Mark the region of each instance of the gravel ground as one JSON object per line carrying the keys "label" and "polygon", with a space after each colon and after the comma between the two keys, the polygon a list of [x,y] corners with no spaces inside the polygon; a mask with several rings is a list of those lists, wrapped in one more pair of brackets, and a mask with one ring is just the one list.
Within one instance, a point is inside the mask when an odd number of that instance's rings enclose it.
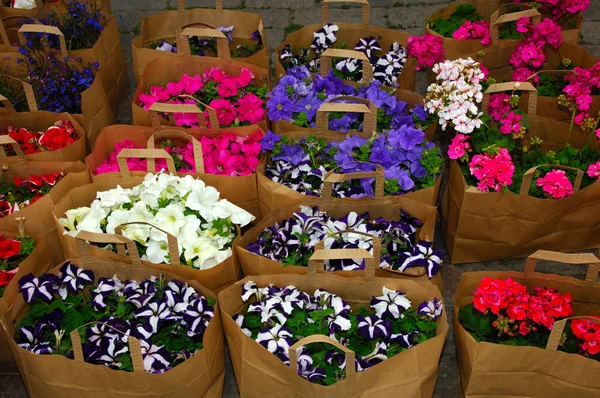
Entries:
{"label": "gravel ground", "polygon": [[[461,265],[445,264],[442,271],[445,289],[444,296],[450,324],[450,330],[440,364],[440,370],[434,397],[452,398],[457,396],[458,382],[458,371],[452,327],[453,307],[453,295],[463,272],[489,270],[522,270],[524,266],[524,259],[509,260]],[[321,17],[319,0],[223,0],[224,8],[238,8],[248,12],[256,12],[262,15],[266,33],[271,51],[284,39],[284,28],[292,23],[305,25],[319,22]],[[371,24],[378,26],[405,30],[413,34],[423,33],[423,18],[451,1],[437,0],[371,0]],[[118,20],[126,58],[129,65],[131,86],[135,87],[131,67],[131,38],[139,34],[140,19],[176,5],[176,0],[112,0],[112,9]],[[583,40],[581,44],[590,50],[596,56],[600,56],[600,0],[591,0],[590,9],[586,12],[582,30]],[[19,376],[0,376],[0,398],[17,398],[28,396]],[[545,272],[570,275],[583,278],[586,274],[584,269],[571,268],[566,271],[562,265],[540,262],[540,271]],[[231,364],[227,361],[224,398],[235,398],[239,396]],[[360,9],[344,8],[340,13],[342,22],[359,22]],[[125,104],[118,116],[118,123],[131,124],[131,107]],[[188,6],[199,7],[213,7],[214,3],[209,0],[188,1]],[[418,74],[417,91],[424,93],[426,86],[426,78],[423,72]],[[441,249],[445,248],[441,239],[441,230],[438,225],[435,245]]]}

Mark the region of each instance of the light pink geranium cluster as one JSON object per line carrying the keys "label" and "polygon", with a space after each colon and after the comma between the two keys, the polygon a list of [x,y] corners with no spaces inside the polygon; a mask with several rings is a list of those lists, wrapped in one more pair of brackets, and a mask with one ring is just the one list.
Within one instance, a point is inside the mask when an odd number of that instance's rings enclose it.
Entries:
{"label": "light pink geranium cluster", "polygon": [[513,182],[512,178],[515,171],[515,166],[507,149],[498,147],[497,151],[492,151],[479,155],[475,155],[469,164],[470,172],[479,182],[477,187],[480,191],[487,192],[493,191],[500,192],[506,187],[510,186]]}
{"label": "light pink geranium cluster", "polygon": [[[254,173],[260,161],[261,141],[263,134],[259,129],[254,134],[247,136],[239,136],[230,132],[226,132],[215,138],[209,138],[205,136],[201,137],[202,152],[204,163],[205,173],[210,174],[230,176],[244,176]],[[161,145],[173,158],[178,172],[197,174],[193,149],[193,145],[191,141],[184,146],[168,145]],[[137,146],[129,139],[115,144],[115,148],[104,162],[96,168],[96,175],[112,172],[120,172],[116,156],[124,149],[145,149],[145,147]],[[130,171],[136,171],[147,172],[147,159],[126,158],[126,160]],[[167,170],[166,160],[157,158],[155,171]]]}
{"label": "light pink geranium cluster", "polygon": [[[264,120],[265,116],[264,105],[264,97],[266,90],[258,86],[254,75],[249,69],[243,68],[238,76],[232,76],[217,68],[212,68],[201,75],[189,76],[184,74],[179,82],[170,82],[165,86],[152,86],[147,94],[145,93],[140,94],[140,104],[146,111],[155,103],[168,103],[191,104],[195,105],[206,104],[215,110],[218,116],[220,127],[227,127],[256,124]],[[189,127],[198,125],[198,118],[196,114],[189,114],[175,113],[174,118],[177,125]],[[217,128],[208,124],[208,112],[203,112],[209,128]]]}
{"label": "light pink geranium cluster", "polygon": [[444,47],[444,41],[443,37],[430,34],[425,34],[418,36],[409,36],[406,48],[408,55],[416,60],[415,70],[421,70],[434,65],[439,62],[444,62],[446,51]]}
{"label": "light pink geranium cluster", "polygon": [[593,99],[592,95],[594,91],[600,90],[600,60],[598,60],[595,65],[588,69],[577,67],[574,69],[574,73],[565,76],[565,80],[569,83],[563,90],[568,106],[577,112],[575,119],[576,125],[581,125],[584,119],[590,118],[589,112]]}
{"label": "light pink geranium cluster", "polygon": [[533,3],[537,4],[541,12],[552,17],[553,20],[558,21],[564,17],[566,17],[583,12],[588,9],[591,0],[536,0],[535,2],[530,0],[505,0],[505,2],[514,3]]}
{"label": "light pink geranium cluster", "polygon": [[536,185],[542,188],[545,193],[551,198],[558,199],[569,197],[573,194],[573,186],[566,174],[566,172],[562,170],[552,170],[543,177],[537,179]]}
{"label": "light pink geranium cluster", "polygon": [[448,155],[451,159],[456,160],[461,158],[465,155],[466,151],[471,148],[471,144],[467,141],[469,137],[463,134],[457,134],[452,140],[449,146]]}
{"label": "light pink geranium cluster", "polygon": [[545,19],[537,25],[532,27],[531,22],[529,18],[524,17],[517,20],[517,26],[523,34],[523,40],[516,47],[514,52],[510,58],[510,63],[515,69],[512,76],[512,81],[527,81],[535,72],[541,68],[546,60],[545,49],[547,45],[556,49],[560,47],[562,43],[562,30],[560,26],[549,18]]}
{"label": "light pink geranium cluster", "polygon": [[484,20],[480,20],[478,21],[465,21],[453,34],[453,38],[458,40],[462,40],[481,39],[481,44],[486,46],[491,44],[490,26],[489,23]]}

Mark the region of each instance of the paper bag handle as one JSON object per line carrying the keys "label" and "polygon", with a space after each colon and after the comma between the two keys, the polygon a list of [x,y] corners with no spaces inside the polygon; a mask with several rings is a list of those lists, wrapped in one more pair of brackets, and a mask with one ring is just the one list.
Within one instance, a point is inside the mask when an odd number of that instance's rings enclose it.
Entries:
{"label": "paper bag handle", "polygon": [[198,28],[200,27],[186,27],[179,35],[179,44],[180,52],[183,56],[190,57],[192,56],[190,47],[188,41],[190,37],[199,37],[212,38],[216,39],[217,47],[217,57],[223,59],[231,59],[229,45],[227,37],[220,30],[206,27]]}
{"label": "paper bag handle", "polygon": [[363,26],[368,26],[370,22],[370,3],[366,0],[323,0],[322,9],[322,26],[330,22],[329,17],[330,3],[343,3],[362,4],[362,15],[361,22]]}
{"label": "paper bag handle", "polygon": [[[27,44],[27,40],[24,33],[40,33],[56,35],[59,37],[59,51],[61,56],[67,56],[68,52],[64,35],[58,27],[38,24],[24,24],[18,31],[19,40],[21,45],[26,48]],[[42,42],[44,46],[48,47],[47,39],[43,38]]]}
{"label": "paper bag handle", "polygon": [[16,156],[20,158],[20,159],[24,159],[24,154],[21,149],[18,143],[12,138],[8,135],[1,135],[0,138],[0,158],[4,158],[7,157],[4,147],[6,145],[10,145],[13,149],[16,154]]}
{"label": "paper bag handle", "polygon": [[573,265],[580,264],[588,264],[587,274],[585,280],[585,284],[592,286],[597,284],[598,276],[600,272],[600,260],[594,255],[590,253],[580,253],[570,254],[548,251],[540,250],[527,258],[525,269],[523,273],[524,277],[532,277],[535,271],[537,260],[543,260],[556,262]]}
{"label": "paper bag handle", "polygon": [[[499,83],[490,85],[483,95],[482,104],[482,108],[484,112],[488,111],[490,99],[490,94],[499,93],[516,90],[527,92],[528,98],[528,112],[527,110],[528,117],[535,117],[537,114],[537,98],[538,100],[537,90],[530,82],[506,82],[504,83]],[[518,83],[519,87],[514,86]]]}
{"label": "paper bag handle", "polygon": [[[115,244],[119,254],[128,256],[131,260],[132,265],[135,267],[142,267],[142,265],[136,245],[133,241],[121,235],[101,233],[95,233],[87,231],[79,231],[75,238],[79,253],[84,263],[89,263],[93,261],[93,257],[90,252],[88,242],[103,244]],[[125,246],[127,249],[127,254],[125,251]]]}
{"label": "paper bag handle", "polygon": [[328,336],[322,335],[313,335],[304,338],[292,345],[289,349],[290,367],[293,372],[294,376],[298,374],[297,363],[297,350],[304,346],[315,343],[327,343],[341,350],[345,353],[346,365],[346,379],[347,379],[355,374],[355,353],[335,340]]}
{"label": "paper bag handle", "polygon": [[[499,25],[515,21],[523,17],[531,18],[534,26],[541,22],[541,15],[536,8],[530,5],[524,4],[519,5],[518,3],[510,3],[503,6],[491,15],[490,20],[490,25],[492,44],[497,44],[499,40]],[[530,7],[530,8],[522,11],[507,13],[501,16],[499,12],[510,6],[519,6],[523,8]]]}
{"label": "paper bag handle", "polygon": [[[204,116],[204,113],[198,106],[190,104],[164,103],[155,102],[149,109],[151,123],[153,127],[160,127],[161,125],[158,113],[193,113],[198,115],[199,122],[200,126],[206,127],[206,120]],[[211,126],[212,129],[216,129],[220,128],[218,116],[215,109],[207,105],[196,100],[197,102],[205,107],[205,111],[208,113]]]}
{"label": "paper bag handle", "polygon": [[146,222],[139,221],[135,222],[131,222],[125,223],[120,225],[115,228],[115,235],[122,235],[122,230],[124,226],[135,225],[139,225],[148,226],[157,230],[163,233],[167,236],[167,240],[169,252],[169,264],[177,266],[181,265],[179,252],[178,245],[178,241],[177,237],[154,225]]}
{"label": "paper bag handle", "polygon": [[534,167],[528,170],[523,176],[520,192],[520,196],[528,196],[533,181],[533,177],[536,170],[541,167],[548,167],[569,170],[576,171],[577,175],[573,187],[573,192],[575,193],[579,191],[581,187],[582,181],[584,176],[584,172],[579,169],[567,166],[559,165],[546,164],[542,164]]}
{"label": "paper bag handle", "polygon": [[529,76],[527,80],[530,81],[534,79],[536,77],[543,74],[557,73],[558,74],[570,74],[574,73],[574,70],[562,70],[557,69],[553,70],[542,70],[538,71],[530,76]]}
{"label": "paper bag handle", "polygon": [[[150,137],[147,142],[148,149],[155,149],[155,141],[160,140],[169,139],[174,137],[179,138],[188,142],[192,142],[194,161],[195,161],[196,173],[201,174],[205,173],[203,157],[202,147],[199,141],[192,136],[182,131],[176,130],[165,130],[155,131]],[[155,170],[154,159],[148,158],[148,170]]]}
{"label": "paper bag handle", "polygon": [[[384,198],[384,184],[385,180],[383,167],[377,165],[376,171],[364,172],[357,172],[345,174],[335,174],[335,169],[326,173],[324,177],[322,193],[321,197],[323,202],[328,203],[332,201],[333,184],[355,179],[375,178],[375,191],[374,200],[380,200]],[[367,163],[358,161],[355,163]]]}
{"label": "paper bag handle", "polygon": [[[127,162],[127,158],[144,159],[165,159],[167,163],[167,167],[170,174],[176,175],[177,173],[173,159],[165,150],[161,149],[122,149],[120,153],[117,156],[117,160],[122,178],[127,179],[131,179],[131,174]],[[148,168],[148,173],[154,173],[155,169]],[[150,166],[150,162],[148,162],[148,166]]]}
{"label": "paper bag handle", "polygon": [[26,19],[30,20],[37,24],[41,24],[41,22],[40,22],[34,18],[28,16],[20,15],[14,15],[12,16],[8,16],[0,18],[0,38],[2,38],[3,43],[7,46],[11,46],[10,40],[7,33],[6,29],[4,25],[4,22],[10,20],[15,19],[19,20]]}
{"label": "paper bag handle", "polygon": [[[360,113],[364,114],[363,125],[363,131],[358,133],[362,138],[370,138],[377,129],[377,117],[378,107],[371,101],[363,98],[352,96],[339,96],[328,100],[321,105],[317,112],[316,119],[316,129],[317,133],[322,135],[329,131],[328,124],[329,120],[327,114],[331,112]],[[352,101],[358,103],[336,103],[339,101]]]}
{"label": "paper bag handle", "polygon": [[[36,100],[35,94],[31,85],[24,81],[13,76],[7,75],[6,74],[1,76],[2,79],[8,79],[14,81],[18,83],[22,86],[28,106],[30,112],[38,112],[38,108]],[[9,114],[16,114],[17,112],[12,104],[9,99],[5,97],[0,95],[0,100],[5,106]]]}
{"label": "paper bag handle", "polygon": [[[177,5],[178,3],[178,11],[180,12],[185,11],[185,0],[178,0]],[[222,11],[223,9],[223,4],[222,0],[216,0],[216,10]],[[36,2],[38,1],[42,1],[40,0],[36,0]]]}
{"label": "paper bag handle", "polygon": [[556,351],[558,348],[562,339],[563,333],[568,321],[576,320],[580,319],[584,319],[598,323],[600,323],[600,319],[594,317],[588,316],[576,316],[564,319],[554,322],[548,342],[546,346],[546,350]]}
{"label": "paper bag handle", "polygon": [[321,76],[326,77],[329,71],[333,69],[333,58],[345,58],[356,59],[362,61],[363,69],[363,75],[362,82],[369,83],[373,80],[374,71],[370,61],[366,55],[360,51],[329,48],[323,52],[320,57],[320,64],[319,71]]}
{"label": "paper bag handle", "polygon": [[[83,362],[85,361],[79,330],[91,325],[103,325],[120,334],[125,335],[123,332],[103,322],[90,322],[74,330],[70,333],[73,349],[74,361]],[[142,355],[141,346],[139,340],[129,335],[128,337],[127,335],[130,354],[132,361],[134,372],[144,372],[143,356]]]}

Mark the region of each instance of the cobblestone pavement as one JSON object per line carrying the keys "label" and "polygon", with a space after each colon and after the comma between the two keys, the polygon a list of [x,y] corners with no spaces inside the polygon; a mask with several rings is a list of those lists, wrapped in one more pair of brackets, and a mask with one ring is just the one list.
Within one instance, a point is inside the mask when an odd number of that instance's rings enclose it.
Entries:
{"label": "cobblestone pavement", "polygon": [[[319,0],[223,0],[224,7],[230,9],[242,9],[247,12],[261,13],[271,53],[284,38],[286,28],[291,29],[295,24],[306,25],[321,22],[321,8]],[[436,10],[452,2],[444,0],[371,0],[371,25],[407,31],[412,34],[423,33],[423,19]],[[131,38],[139,34],[142,18],[163,10],[176,7],[176,0],[112,0],[112,9],[118,20],[125,53],[129,66],[131,84],[135,86],[131,69]],[[522,270],[525,262],[521,259],[453,266],[445,264],[443,271],[445,289],[444,296],[450,324],[453,318],[453,295],[463,272],[487,270]],[[434,397],[452,398],[457,396],[458,365],[456,361],[455,346],[451,326],[440,364],[440,371]],[[600,56],[600,0],[591,0],[591,6],[584,16],[582,45],[589,49],[595,56]],[[28,396],[18,376],[0,376],[0,398],[18,398]],[[335,4],[331,7],[340,9],[329,13],[336,16],[333,20],[339,22],[360,22],[360,9],[341,4]],[[234,398],[239,396],[230,362],[228,360],[224,394],[224,398]],[[542,272],[565,274],[565,270],[558,265],[540,263]],[[131,107],[126,104],[117,118],[120,123],[131,123]],[[187,7],[214,7],[214,2],[210,0],[187,0]],[[417,91],[424,92],[426,79],[424,73],[419,73]],[[585,277],[584,269],[570,269],[567,274],[578,277]],[[439,227],[435,246],[444,248]]]}

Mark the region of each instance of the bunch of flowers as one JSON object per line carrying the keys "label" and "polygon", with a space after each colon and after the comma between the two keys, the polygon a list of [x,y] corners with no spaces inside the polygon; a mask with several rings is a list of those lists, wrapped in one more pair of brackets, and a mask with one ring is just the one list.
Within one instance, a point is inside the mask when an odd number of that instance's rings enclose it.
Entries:
{"label": "bunch of flowers", "polygon": [[410,36],[408,39],[408,44],[406,49],[408,53],[408,55],[414,59],[416,63],[415,70],[420,70],[434,66],[436,63],[444,61],[446,51],[444,47],[444,41],[442,37],[437,36],[430,34],[425,34],[418,36]]}
{"label": "bunch of flowers", "polygon": [[187,284],[176,280],[168,280],[164,276],[154,277],[141,281],[121,280],[116,276],[95,280],[95,272],[78,267],[67,261],[60,269],[58,275],[46,273],[36,278],[32,273],[22,277],[19,282],[20,291],[30,307],[29,313],[18,325],[15,340],[20,347],[39,355],[62,355],[73,360],[73,344],[70,337],[71,332],[91,322],[81,330],[84,360],[91,364],[107,366],[112,369],[133,372],[133,367],[128,342],[129,335],[140,341],[144,368],[147,373],[161,374],[183,363],[203,348],[203,336],[214,314],[214,300],[204,297]]}
{"label": "bunch of flowers", "polygon": [[[468,135],[458,133],[449,144],[448,155],[451,159],[457,160],[469,185],[477,186],[480,191],[505,192],[519,193],[524,173],[534,166],[545,165],[567,166],[587,172],[580,188],[584,188],[596,182],[600,174],[600,156],[597,151],[591,149],[591,141],[595,135],[591,134],[588,141],[580,150],[567,144],[562,150],[543,152],[543,141],[537,137],[528,137],[529,122],[525,113],[521,110],[514,110],[520,99],[517,93],[521,83],[516,83],[512,94],[494,94],[490,96],[489,113],[480,117],[481,125]],[[574,170],[565,171],[558,168],[542,166],[534,174],[536,184],[531,188],[530,193],[533,197],[559,199],[571,196],[574,191],[573,182],[577,174]]]}
{"label": "bunch of flowers", "polygon": [[0,260],[2,260],[0,264],[0,298],[2,298],[5,290],[8,285],[12,280],[19,270],[20,263],[26,259],[35,249],[35,242],[31,236],[24,235],[22,236],[18,236],[14,239],[10,238],[4,238],[0,232]]}
{"label": "bunch of flowers", "polygon": [[0,218],[13,214],[34,203],[45,195],[49,193],[52,188],[64,175],[62,172],[43,175],[30,175],[26,180],[15,176],[12,181],[0,180]]}
{"label": "bunch of flowers", "polygon": [[443,130],[450,126],[458,133],[469,134],[482,126],[481,116],[483,115],[478,106],[483,100],[484,83],[488,74],[487,69],[481,64],[469,58],[467,59],[459,59],[436,64],[432,70],[436,75],[436,82],[430,85],[427,90],[426,107],[429,113],[439,120]]}
{"label": "bunch of flowers", "polygon": [[[435,185],[440,174],[443,162],[439,148],[425,139],[425,134],[411,124],[406,124],[395,130],[391,130],[386,134],[375,134],[369,139],[364,139],[357,135],[347,137],[341,142],[328,142],[324,139],[313,136],[305,137],[297,141],[268,132],[262,140],[263,151],[270,154],[272,162],[267,166],[266,176],[276,182],[287,186],[306,195],[321,196],[324,177],[328,170],[336,170],[340,173],[349,173],[361,171],[374,171],[377,165],[383,166],[385,174],[385,183],[384,190],[386,195],[400,195]],[[373,187],[374,179],[360,179],[332,185],[334,197],[348,198],[373,197]]]}
{"label": "bunch of flowers", "polygon": [[[31,154],[48,151],[53,151],[62,149],[74,142],[79,138],[71,120],[64,121],[60,120],[50,127],[44,132],[30,131],[25,128],[18,128],[10,125],[7,129],[0,133],[0,135],[7,135],[16,141],[25,154]],[[12,148],[9,148],[9,154],[14,155]]]}
{"label": "bunch of flowers", "polygon": [[490,27],[489,23],[484,20],[477,12],[475,6],[471,4],[460,4],[455,9],[453,13],[446,19],[439,18],[432,21],[427,21],[429,28],[443,36],[449,38],[453,38],[459,40],[466,40],[481,39],[481,44],[486,45],[491,45]]}
{"label": "bunch of flowers", "polygon": [[[326,249],[363,249],[372,252],[373,248],[372,237],[350,233],[334,234],[349,230],[365,233],[381,239],[381,259],[380,268],[403,272],[412,267],[423,267],[430,278],[434,276],[440,271],[444,253],[434,248],[432,242],[418,241],[418,230],[422,225],[420,221],[401,211],[399,221],[389,221],[383,218],[370,220],[368,213],[359,214],[352,212],[337,220],[315,207],[300,206],[300,212],[295,213],[288,219],[266,228],[256,241],[250,244],[246,249],[253,253],[287,265],[307,266],[317,243],[324,241]],[[364,259],[350,259],[348,260],[331,260],[324,263],[327,271],[349,271],[365,269]]]}
{"label": "bunch of flowers", "polygon": [[[201,75],[189,76],[184,74],[178,82],[169,83],[166,87],[160,86],[152,86],[147,94],[145,93],[140,94],[139,105],[147,110],[155,103],[169,103],[192,104],[203,108],[202,104],[206,104],[215,110],[218,116],[220,127],[231,127],[256,124],[265,119],[264,104],[267,88],[266,83],[260,82],[249,69],[243,68],[238,76],[233,76],[226,73],[219,68],[211,68]],[[174,119],[178,126],[192,127],[198,125],[198,118],[196,114],[174,113]],[[205,111],[205,117],[208,122],[208,112]],[[217,128],[207,122],[209,128]]]}
{"label": "bunch of flowers", "polygon": [[588,69],[579,67],[575,67],[573,73],[564,76],[564,80],[565,84],[561,95],[558,96],[558,103],[572,112],[574,116],[573,120],[576,125],[590,128],[594,131],[598,123],[599,115],[590,115],[590,111],[594,96],[600,95],[600,60],[598,60],[595,65]]}
{"label": "bunch of flowers", "polygon": [[[530,293],[526,287],[510,278],[504,280],[484,277],[474,294],[473,302],[461,308],[458,317],[461,324],[477,341],[518,346],[530,346],[545,348],[555,322],[573,315],[572,298],[570,294],[561,294],[558,290],[542,287],[534,287]],[[572,320],[565,336],[561,341],[560,350],[600,359],[597,355],[600,351],[598,324],[587,320]]]}
{"label": "bunch of flowers", "polygon": [[[32,9],[36,8],[36,4],[35,0],[3,0],[2,2],[5,7],[9,7],[19,9]],[[50,4],[59,2],[61,0],[43,0],[44,5],[45,4]]]}
{"label": "bunch of flowers", "polygon": [[[90,206],[69,210],[60,221],[65,228],[67,234],[75,236],[81,230],[99,233],[115,233],[115,228],[125,223],[134,222],[145,222],[156,226],[178,238],[179,250],[181,263],[196,269],[207,269],[216,266],[232,255],[231,247],[236,236],[236,225],[243,228],[255,218],[251,214],[224,199],[219,200],[220,193],[214,188],[205,185],[203,181],[187,176],[182,178],[161,173],[147,175],[143,183],[130,189],[124,189],[119,186],[115,189],[97,193],[97,198]],[[142,225],[128,225],[123,228],[123,235],[135,242],[143,259],[156,264],[170,263],[168,242],[165,234],[151,227]]]}
{"label": "bunch of flowers", "polygon": [[[409,114],[408,104],[385,91],[380,82],[376,81],[359,88],[353,86],[336,77],[331,70],[325,78],[318,75],[312,77],[306,66],[292,67],[268,95],[267,107],[269,119],[273,122],[284,121],[290,122],[299,127],[315,128],[317,111],[323,103],[340,96],[354,96],[366,99],[374,103],[378,107],[377,118],[377,131],[387,131],[393,129],[397,129],[406,124],[414,123],[423,128],[428,128],[427,115],[421,106],[416,106],[411,112],[415,117]],[[345,132],[362,130],[362,119],[358,113],[331,112],[329,116],[329,130]]]}
{"label": "bunch of flowers", "polygon": [[306,336],[317,335],[327,335],[356,353],[355,364],[346,364],[344,353],[330,344],[318,343],[300,348],[297,353],[298,374],[314,384],[331,385],[345,378],[346,366],[354,366],[357,372],[362,372],[418,344],[435,337],[437,332],[437,320],[443,313],[442,303],[437,299],[423,302],[415,309],[405,293],[383,287],[382,296],[372,297],[369,310],[363,307],[356,313],[342,297],[318,288],[312,296],[292,286],[280,287],[271,285],[260,289],[254,282],[246,282],[242,289],[242,300],[249,304],[243,314],[237,314],[234,318],[244,333],[275,355],[286,365],[290,365],[289,351],[291,346]]}
{"label": "bunch of flowers", "polygon": [[[388,52],[384,53],[379,42],[382,38],[364,37],[358,40],[353,49],[364,53],[367,57],[374,70],[374,78],[383,84],[389,86],[395,85],[396,79],[401,75],[407,59],[407,52],[399,43],[393,42]],[[279,58],[286,71],[293,67],[300,66],[306,66],[311,73],[318,73],[320,66],[320,57],[325,50],[331,48],[346,49],[346,44],[337,42],[338,25],[328,23],[313,34],[314,38],[310,48],[293,49],[288,43],[279,53]],[[335,75],[345,80],[356,81],[361,81],[363,74],[362,61],[352,59],[336,58],[333,63]]]}
{"label": "bunch of flowers", "polygon": [[[210,174],[230,176],[243,176],[253,174],[260,162],[262,132],[258,129],[254,134],[247,136],[239,136],[229,132],[224,133],[214,138],[202,137],[201,141],[204,166],[206,173]],[[173,159],[177,172],[196,174],[196,168],[192,141],[188,142],[184,148],[169,140],[165,140],[158,146],[166,150]],[[129,139],[115,144],[115,148],[104,161],[95,171],[98,175],[110,172],[119,172],[117,156],[124,149],[144,149],[143,146],[136,147],[135,143]],[[147,171],[147,159],[127,158],[127,163],[130,171]],[[166,160],[162,159],[156,159],[156,171],[167,170]]]}
{"label": "bunch of flowers", "polygon": [[[189,44],[192,55],[203,56],[217,56],[217,46],[216,39],[209,39],[193,36],[189,38]],[[258,30],[252,33],[251,37],[256,43],[251,45],[249,44],[238,44],[235,51],[230,54],[235,58],[244,58],[252,56],[263,48],[262,38]],[[150,44],[150,48],[166,52],[178,53],[177,43],[176,40],[170,40],[164,39],[157,42]],[[220,26],[217,29],[226,35],[229,45],[235,41],[232,35],[235,26]]]}
{"label": "bunch of flowers", "polygon": [[580,13],[582,13],[587,10],[590,4],[590,0],[538,0],[534,1],[528,0],[504,0],[505,2],[514,3],[524,3],[533,5],[541,11],[545,15],[550,16],[553,20],[562,24],[566,27],[573,28],[576,26],[577,21],[573,17]]}

